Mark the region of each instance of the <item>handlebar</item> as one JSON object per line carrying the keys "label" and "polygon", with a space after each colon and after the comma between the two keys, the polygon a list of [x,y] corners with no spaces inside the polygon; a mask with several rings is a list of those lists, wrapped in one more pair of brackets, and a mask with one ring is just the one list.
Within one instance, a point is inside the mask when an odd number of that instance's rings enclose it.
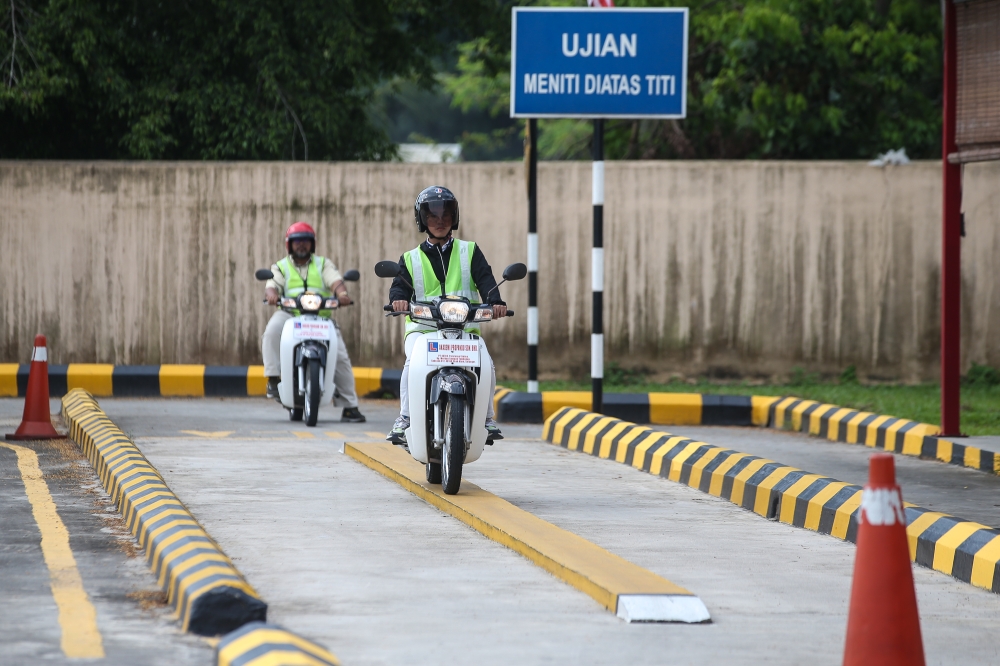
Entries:
{"label": "handlebar", "polygon": [[[408,310],[396,312],[391,304],[385,304],[383,307],[383,311],[389,313],[387,316],[404,315],[410,314]],[[511,318],[515,314],[513,310],[509,309],[508,308],[506,316]]]}

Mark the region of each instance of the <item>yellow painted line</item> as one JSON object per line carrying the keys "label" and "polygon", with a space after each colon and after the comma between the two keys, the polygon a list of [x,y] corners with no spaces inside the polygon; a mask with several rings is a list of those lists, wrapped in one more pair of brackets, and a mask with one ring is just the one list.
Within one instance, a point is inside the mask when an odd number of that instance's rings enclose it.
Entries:
{"label": "yellow painted line", "polygon": [[864,443],[867,447],[875,447],[877,439],[879,427],[893,417],[884,415],[880,415],[873,420],[866,428],[866,439]]}
{"label": "yellow painted line", "polygon": [[[691,442],[680,452],[670,462],[669,480],[679,482],[684,462],[700,448],[706,444],[702,442]],[[681,438],[675,438],[679,440]]]}
{"label": "yellow painted line", "polygon": [[896,451],[899,447],[897,446],[898,432],[900,429],[910,423],[911,421],[904,419],[898,419],[895,423],[887,429],[884,438],[884,449],[887,451]]}
{"label": "yellow painted line", "polygon": [[437,508],[453,516],[489,538],[517,552],[552,574],[592,597],[607,609],[616,612],[619,594],[674,595],[692,596],[690,592],[666,579],[605,550],[579,536],[553,525],[466,481],[462,481],[461,492],[456,495],[445,495],[440,487],[426,483],[424,467],[398,448],[387,443],[362,445],[347,443],[344,450],[348,455],[392,480]]}
{"label": "yellow painted line", "polygon": [[804,400],[797,406],[791,410],[791,429],[795,431],[801,431],[802,418],[805,411],[811,407],[820,404],[816,401],[810,400]]}
{"label": "yellow painted line", "polygon": [[861,422],[873,415],[868,412],[860,412],[849,420],[847,425],[846,442],[849,443],[855,444],[859,443],[858,438],[858,429]]}
{"label": "yellow painted line", "polygon": [[636,439],[651,430],[643,426],[634,426],[631,432],[630,432],[621,439],[617,447],[615,460],[620,463],[624,463],[628,450],[628,445]]}
{"label": "yellow painted line", "polygon": [[247,374],[247,392],[248,396],[262,396],[266,395],[266,379],[263,366],[249,366]]}
{"label": "yellow painted line", "polygon": [[[655,441],[662,442],[662,444],[651,458],[649,473],[659,476],[661,472],[663,460],[666,454],[670,452],[677,444],[686,439],[681,436],[674,436],[664,432],[661,437],[660,435],[646,441],[651,442]],[[645,450],[642,457],[645,458]],[[635,458],[633,464],[635,467]],[[642,461],[639,460],[640,466]]]}
{"label": "yellow painted line", "polygon": [[[564,433],[565,426],[572,421],[579,412],[568,410],[560,418],[552,422],[551,428],[553,429],[551,440],[561,443]],[[547,429],[550,426],[546,425]],[[547,433],[545,436],[548,437]],[[547,419],[545,420],[549,423]]]}
{"label": "yellow painted line", "polygon": [[742,506],[743,495],[745,490],[745,484],[751,477],[765,465],[775,461],[760,458],[752,461],[733,479],[730,501],[738,506]]}
{"label": "yellow painted line", "polygon": [[831,534],[836,537],[846,540],[851,515],[860,505],[863,493],[863,490],[858,490],[837,509]]}
{"label": "yellow painted line", "polygon": [[829,417],[827,429],[827,439],[833,441],[837,441],[841,423],[844,417],[852,411],[854,411],[848,408],[838,408],[834,414]]}
{"label": "yellow painted line", "polygon": [[161,396],[204,397],[204,365],[178,365],[160,365],[159,380]]}
{"label": "yellow painted line", "polygon": [[225,438],[234,433],[236,431],[210,431],[188,430],[180,430],[179,432],[190,435],[204,438],[219,439]]}
{"label": "yellow painted line", "polygon": [[364,367],[352,367],[355,382],[356,394],[360,397],[380,390],[381,386],[382,368]]}
{"label": "yellow painted line", "polygon": [[69,364],[67,368],[67,391],[76,388],[81,388],[96,396],[113,396],[113,386],[112,377],[114,366],[110,364]]}
{"label": "yellow painted line", "polygon": [[725,475],[741,460],[749,456],[749,454],[739,453],[735,453],[729,455],[723,463],[711,473],[712,477],[708,493],[717,497],[721,496]]}
{"label": "yellow painted line", "polygon": [[603,436],[600,445],[600,449],[597,455],[601,458],[607,459],[610,454],[610,450],[615,438],[623,431],[631,425],[629,422],[621,421]]}
{"label": "yellow painted line", "polygon": [[768,425],[770,409],[771,405],[780,400],[778,397],[760,396],[751,396],[751,416],[752,424],[757,426],[764,427]]}
{"label": "yellow painted line", "polygon": [[588,412],[579,422],[572,427],[568,436],[568,442],[567,447],[570,451],[579,449],[580,437],[584,430],[588,428],[589,424],[602,417],[599,414]]}
{"label": "yellow painted line", "polygon": [[826,502],[850,484],[844,482],[836,481],[828,484],[809,500],[804,525],[805,528],[815,531],[819,531],[819,526],[822,516],[822,511]]}
{"label": "yellow painted line", "polygon": [[979,469],[981,462],[981,449],[970,446],[966,446],[963,458],[964,466]]}
{"label": "yellow painted line", "polygon": [[781,430],[786,427],[786,420],[787,408],[792,404],[797,401],[797,398],[791,397],[786,397],[777,404],[775,410],[775,422],[772,426]]}
{"label": "yellow painted line", "polygon": [[584,391],[545,391],[541,393],[542,397],[543,420],[547,418],[564,407],[573,407],[590,411],[592,404],[592,393]]}
{"label": "yellow painted line", "polygon": [[915,560],[916,556],[917,542],[920,535],[941,517],[948,515],[940,512],[925,512],[919,516],[907,526],[906,530],[910,555],[910,560]]}
{"label": "yellow painted line", "polygon": [[770,474],[758,485],[756,490],[753,511],[763,516],[767,516],[768,510],[768,500],[770,497],[770,492],[778,482],[793,471],[797,471],[795,467],[781,467],[776,469]]}
{"label": "yellow painted line", "polygon": [[698,462],[694,464],[688,481],[688,485],[694,488],[699,488],[701,483],[701,479],[704,469],[723,451],[728,450],[723,447],[714,447],[706,452]]}
{"label": "yellow painted line", "polygon": [[314,643],[285,630],[268,627],[261,627],[245,634],[225,645],[218,653],[218,666],[229,666],[237,659],[254,649],[267,644],[288,644],[296,646],[305,652],[271,651],[259,658],[252,661],[253,666],[263,666],[271,664],[277,664],[293,666],[321,666],[328,663],[340,664],[339,660],[332,654]]}
{"label": "yellow painted line", "polygon": [[336,439],[344,439],[345,435],[338,431],[326,431],[325,433],[328,437]]}
{"label": "yellow painted line", "polygon": [[803,492],[817,480],[824,477],[816,474],[806,474],[797,481],[784,492],[781,499],[779,521],[788,524],[793,524],[795,510],[799,496]]}
{"label": "yellow painted line", "polygon": [[583,452],[589,454],[593,453],[595,442],[595,437],[610,423],[615,419],[612,417],[604,417],[599,420],[587,433],[584,441]]}
{"label": "yellow painted line", "polygon": [[[651,436],[646,438],[638,445],[634,448],[632,466],[637,469],[642,469],[646,453],[655,445],[670,438],[669,433],[656,433]],[[665,453],[667,449],[661,449]]]}
{"label": "yellow painted line", "polygon": [[970,536],[981,529],[989,529],[982,525],[969,522],[963,522],[957,524],[935,541],[933,564],[933,569],[952,575],[955,553],[958,547]]}
{"label": "yellow painted line", "polygon": [[105,656],[101,635],[97,625],[96,611],[86,592],[70,546],[68,531],[58,514],[56,507],[41,471],[36,453],[27,447],[0,442],[2,446],[16,452],[18,465],[32,511],[40,532],[43,557],[50,574],[50,584],[58,612],[58,619],[61,629],[61,649],[67,658],[101,658]]}
{"label": "yellow painted line", "polygon": [[649,393],[649,401],[650,423],[665,425],[700,425],[702,414],[702,394],[674,393]]}
{"label": "yellow painted line", "polygon": [[937,442],[936,458],[943,462],[950,463],[952,458],[954,443],[948,440],[938,439]]}
{"label": "yellow painted line", "polygon": [[306,431],[293,431],[293,434],[297,437],[303,439],[311,439],[316,437],[313,433]]}
{"label": "yellow painted line", "polygon": [[385,440],[386,434],[384,433],[373,431],[365,431],[364,434],[368,437],[380,440]]}
{"label": "yellow painted line", "polygon": [[809,415],[809,435],[818,436],[821,425],[821,421],[822,417],[832,411],[837,409],[837,406],[830,404],[822,404]]}
{"label": "yellow painted line", "polygon": [[996,563],[1000,560],[1000,536],[997,536],[986,544],[977,552],[973,562],[973,567],[970,582],[974,585],[988,590],[992,590],[994,575],[996,567]]}
{"label": "yellow painted line", "polygon": [[17,384],[17,380],[18,364],[0,363],[0,397],[18,397]]}

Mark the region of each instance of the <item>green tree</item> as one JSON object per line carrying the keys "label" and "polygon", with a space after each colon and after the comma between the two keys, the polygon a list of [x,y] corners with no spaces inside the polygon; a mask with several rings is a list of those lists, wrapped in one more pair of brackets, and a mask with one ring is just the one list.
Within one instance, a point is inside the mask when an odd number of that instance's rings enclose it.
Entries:
{"label": "green tree", "polygon": [[[619,1],[620,6],[690,6],[688,118],[678,121],[614,121],[606,126],[606,151],[610,158],[741,158],[846,159],[869,158],[888,149],[906,147],[912,157],[940,156],[941,25],[939,3],[929,0],[693,0],[689,3]],[[496,31],[496,39],[481,39],[463,45],[458,70],[445,81],[458,106],[506,111],[509,97],[509,25],[506,35]],[[547,159],[587,157],[591,130],[587,120],[540,120],[539,154]]]}
{"label": "green tree", "polygon": [[499,20],[500,7],[490,0],[212,0],[201,2],[138,2],[87,0],[12,0],[0,23],[0,158],[257,159],[379,159],[393,156],[395,147],[367,112],[377,82],[397,76],[425,83],[433,81],[435,60],[455,42],[488,32]]}

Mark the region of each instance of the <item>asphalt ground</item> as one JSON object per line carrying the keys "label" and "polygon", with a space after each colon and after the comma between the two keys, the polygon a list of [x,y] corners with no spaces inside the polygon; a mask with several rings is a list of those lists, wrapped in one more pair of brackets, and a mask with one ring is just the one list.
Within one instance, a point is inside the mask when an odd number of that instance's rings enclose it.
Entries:
{"label": "asphalt ground", "polygon": [[[69,545],[88,601],[69,601],[61,621],[41,543],[41,528],[30,503],[15,450],[0,445],[0,662],[4,665],[81,663],[79,658],[70,659],[64,651],[64,634],[80,633],[76,613],[86,614],[88,603],[96,612],[96,643],[106,656],[87,663],[134,665],[211,664],[212,648],[206,641],[181,631],[135,542],[80,449],[68,439],[10,443],[36,452],[44,483],[55,505],[58,518],[68,532]],[[20,420],[24,401],[4,399],[0,400],[0,433],[14,432]],[[53,400],[53,410],[57,413],[59,401]],[[72,640],[66,647],[72,652],[75,646]]]}
{"label": "asphalt ground", "polygon": [[[714,621],[707,625],[625,624],[584,594],[434,508],[387,479],[340,453],[342,442],[375,442],[388,430],[398,407],[390,402],[362,402],[368,424],[339,424],[339,412],[324,406],[317,429],[290,422],[281,407],[262,399],[106,399],[100,404],[134,441],[269,604],[269,618],[329,647],[347,664],[458,663],[702,664],[715,663],[837,664],[842,658],[855,546],[830,537],[768,520],[683,485],[539,441],[541,426],[505,426],[507,437],[466,469],[466,478],[515,505],[691,590],[707,604]],[[1000,597],[928,569],[914,567],[928,664],[1000,662],[1000,646],[992,636],[1000,618]],[[864,449],[794,434],[744,430],[687,428],[679,432],[748,452],[761,434],[802,456],[767,454],[782,462],[839,478],[863,483]],[[931,475],[961,470],[915,459]],[[906,500],[921,502],[908,485],[903,459],[898,457]],[[937,483],[926,481],[928,500],[948,499]],[[975,519],[966,505],[936,507]]]}

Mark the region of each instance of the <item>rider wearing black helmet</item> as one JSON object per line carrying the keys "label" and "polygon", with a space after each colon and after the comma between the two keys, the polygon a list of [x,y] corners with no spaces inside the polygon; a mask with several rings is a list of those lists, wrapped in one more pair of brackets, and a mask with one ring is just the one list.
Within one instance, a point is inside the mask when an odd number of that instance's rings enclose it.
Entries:
{"label": "rider wearing black helmet", "polygon": [[[389,299],[396,312],[408,311],[411,299],[423,301],[443,293],[463,295],[473,302],[489,302],[493,307],[494,320],[506,316],[507,308],[500,295],[491,267],[477,244],[453,238],[453,232],[458,229],[460,218],[458,200],[449,189],[433,185],[420,192],[414,203],[414,216],[418,232],[427,234],[427,239],[416,248],[402,255],[399,260],[400,274],[394,279],[390,288]],[[407,316],[405,345],[406,357],[400,383],[401,411],[386,439],[396,444],[405,444],[405,431],[409,424],[407,385],[410,354],[416,338],[413,334],[434,329],[415,322]],[[493,401],[489,400],[486,418],[488,443],[503,438],[494,418]],[[490,389],[492,395],[495,385],[495,372]],[[419,293],[415,293],[410,284],[414,285]]]}

